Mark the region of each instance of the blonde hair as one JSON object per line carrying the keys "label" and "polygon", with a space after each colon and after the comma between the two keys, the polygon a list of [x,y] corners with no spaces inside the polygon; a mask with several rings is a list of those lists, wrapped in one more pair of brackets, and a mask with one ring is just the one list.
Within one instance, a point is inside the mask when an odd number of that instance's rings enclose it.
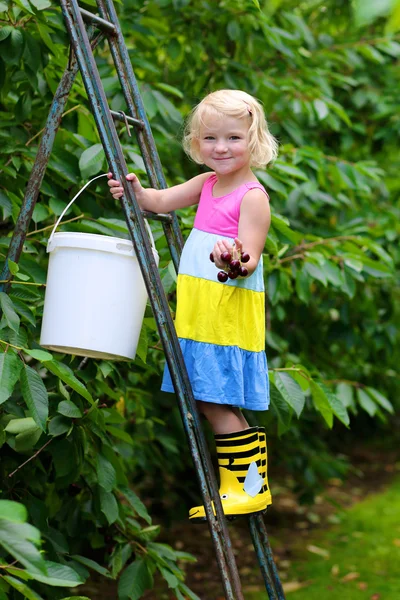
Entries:
{"label": "blonde hair", "polygon": [[219,90],[209,94],[191,111],[186,124],[183,141],[184,150],[197,164],[203,164],[199,149],[200,128],[206,115],[226,116],[249,120],[250,124],[248,134],[251,167],[263,167],[277,157],[278,143],[269,131],[268,126],[262,106],[254,97],[241,90]]}

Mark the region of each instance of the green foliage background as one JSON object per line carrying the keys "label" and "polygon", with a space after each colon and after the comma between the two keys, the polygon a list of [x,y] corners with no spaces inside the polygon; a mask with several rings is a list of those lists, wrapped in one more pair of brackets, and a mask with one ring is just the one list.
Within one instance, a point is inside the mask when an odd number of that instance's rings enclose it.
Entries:
{"label": "green foliage background", "polygon": [[[272,130],[280,142],[280,157],[272,167],[256,172],[270,192],[274,218],[264,255],[267,290],[267,351],[271,370],[272,408],[260,417],[270,433],[273,460],[293,474],[300,499],[309,501],[325,478],[345,472],[347,463],[337,454],[346,436],[378,435],[390,435],[398,423],[399,305],[399,137],[400,129],[399,44],[400,3],[326,1],[188,0],[125,0],[117,9],[169,185],[177,184],[200,171],[182,152],[180,138],[184,116],[209,91],[223,87],[244,89],[262,100]],[[163,359],[150,309],[146,314],[138,355],[133,364],[87,361],[75,357],[52,355],[38,346],[47,264],[46,245],[51,227],[67,203],[88,178],[107,170],[104,155],[79,76],[70,95],[19,264],[10,263],[12,282],[9,295],[0,292],[0,442],[1,446],[0,557],[0,598],[62,599],[94,570],[102,577],[117,579],[120,600],[140,598],[158,571],[178,598],[196,598],[185,585],[181,561],[192,558],[155,541],[159,532],[147,509],[168,519],[183,496],[189,503],[198,499],[190,459],[184,456],[185,441],[174,399],[158,392]],[[0,1],[0,216],[0,261],[4,261],[52,98],[67,63],[68,40],[59,6],[46,0]],[[89,188],[69,213],[65,229],[128,237],[119,206],[113,202],[103,181]],[[112,110],[126,109],[107,46],[97,50],[97,62]],[[156,224],[154,232],[161,258],[160,273],[173,310],[175,277],[162,233]],[[147,183],[138,147],[121,127],[121,141],[133,170]],[[193,224],[194,210],[180,212],[184,236]],[[94,1],[81,5],[93,11]]]}

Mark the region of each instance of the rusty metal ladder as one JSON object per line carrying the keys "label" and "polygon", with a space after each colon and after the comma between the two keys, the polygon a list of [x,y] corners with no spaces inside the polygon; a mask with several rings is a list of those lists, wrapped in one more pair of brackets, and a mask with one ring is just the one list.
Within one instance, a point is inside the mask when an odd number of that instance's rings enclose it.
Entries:
{"label": "rusty metal ladder", "polygon": [[[7,281],[11,278],[7,259],[18,262],[53,146],[54,141],[76,74],[80,70],[110,170],[119,178],[125,188],[121,204],[147,289],[179,403],[179,407],[200,487],[225,594],[226,600],[243,600],[243,593],[224,514],[210,457],[168,304],[154,258],[143,218],[161,220],[176,271],[183,242],[176,214],[155,215],[141,210],[130,186],[126,184],[125,176],[128,171],[113,120],[126,122],[134,128],[151,186],[160,189],[166,187],[161,165],[112,0],[96,0],[99,16],[81,8],[76,0],[60,0],[65,21],[71,42],[71,50],[69,62],[55,94],[18,218],[0,280]],[[270,600],[284,600],[284,594],[272,553],[262,515],[250,515],[248,519],[250,532],[267,592]],[[110,110],[93,54],[93,49],[105,36],[108,40],[127,107],[127,116]],[[7,290],[7,284],[0,284],[0,290]],[[212,502],[215,506],[216,516],[212,509]]]}

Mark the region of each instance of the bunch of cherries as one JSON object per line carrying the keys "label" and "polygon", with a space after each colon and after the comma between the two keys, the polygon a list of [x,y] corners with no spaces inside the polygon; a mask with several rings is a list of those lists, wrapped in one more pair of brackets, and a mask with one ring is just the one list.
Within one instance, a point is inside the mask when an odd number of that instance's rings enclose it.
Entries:
{"label": "bunch of cherries", "polygon": [[[245,277],[248,275],[248,269],[241,263],[247,263],[250,259],[250,255],[246,252],[240,252],[240,259],[238,253],[234,247],[233,256],[230,252],[226,251],[221,254],[221,260],[227,263],[227,271],[218,271],[217,277],[220,282],[225,283],[228,279],[236,279],[238,276]],[[211,262],[214,262],[214,258],[213,253],[210,253],[210,258]]]}

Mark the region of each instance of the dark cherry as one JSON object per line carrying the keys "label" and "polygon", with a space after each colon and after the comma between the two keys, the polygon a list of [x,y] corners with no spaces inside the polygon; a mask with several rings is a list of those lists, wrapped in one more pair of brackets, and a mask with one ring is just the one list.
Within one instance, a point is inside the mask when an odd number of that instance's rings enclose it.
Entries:
{"label": "dark cherry", "polygon": [[246,263],[249,262],[250,258],[250,256],[247,252],[243,252],[241,255],[241,261],[242,263]]}
{"label": "dark cherry", "polygon": [[211,262],[215,263],[213,262],[215,262],[214,259],[213,253],[211,252],[209,257]]}
{"label": "dark cherry", "polygon": [[235,260],[230,261],[229,266],[230,270],[234,272],[240,271],[239,270],[241,265],[239,260],[235,259]]}
{"label": "dark cherry", "polygon": [[232,258],[231,254],[227,251],[226,251],[221,254],[221,260],[228,263],[230,262]]}
{"label": "dark cherry", "polygon": [[238,277],[239,273],[236,271],[232,271],[230,270],[227,275],[231,279],[236,279]]}
{"label": "dark cherry", "polygon": [[241,266],[239,270],[239,275],[243,277],[246,277],[248,274],[248,269],[245,267]]}
{"label": "dark cherry", "polygon": [[217,277],[219,281],[223,283],[227,281],[228,279],[228,274],[224,271],[219,271]]}

